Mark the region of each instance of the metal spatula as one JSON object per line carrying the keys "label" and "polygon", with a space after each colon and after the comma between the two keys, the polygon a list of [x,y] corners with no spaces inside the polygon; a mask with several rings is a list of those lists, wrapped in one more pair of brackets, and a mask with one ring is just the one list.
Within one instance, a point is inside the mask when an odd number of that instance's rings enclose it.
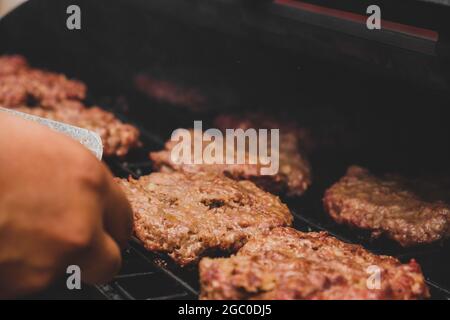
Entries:
{"label": "metal spatula", "polygon": [[92,131],[49,119],[47,119],[17,111],[0,107],[0,112],[3,112],[20,117],[24,119],[36,122],[40,124],[48,127],[54,130],[62,133],[76,140],[91,151],[100,161],[102,158],[103,150],[103,146],[102,141],[99,135]]}

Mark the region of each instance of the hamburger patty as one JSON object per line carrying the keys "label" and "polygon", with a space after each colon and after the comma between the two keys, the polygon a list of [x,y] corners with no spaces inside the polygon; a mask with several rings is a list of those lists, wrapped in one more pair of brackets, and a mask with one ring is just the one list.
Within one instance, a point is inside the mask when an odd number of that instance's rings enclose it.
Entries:
{"label": "hamburger patty", "polygon": [[51,108],[56,108],[61,101],[70,100],[80,101],[85,99],[86,95],[86,88],[85,84],[79,81],[69,79],[62,74],[51,72],[29,67],[27,61],[22,56],[0,56],[0,104],[10,107],[30,104],[43,106]]}
{"label": "hamburger patty", "polygon": [[171,173],[154,173],[137,179],[116,179],[117,183],[121,186],[132,206],[134,214],[134,229],[137,236],[148,250],[168,253],[178,264],[183,266],[198,260],[200,256],[205,255],[214,250],[223,251],[234,251],[240,248],[250,237],[278,226],[289,226],[292,222],[292,217],[287,207],[275,196],[261,190],[250,181],[241,181],[237,182],[224,176],[210,173],[198,173],[194,174],[175,172]]}
{"label": "hamburger patty", "polygon": [[341,223],[371,231],[374,238],[383,235],[398,242],[404,247],[435,242],[450,236],[450,205],[448,201],[450,197],[450,188],[445,188],[438,183],[425,180],[413,180],[394,175],[388,175],[377,177],[364,168],[354,166],[349,168],[346,175],[329,189],[325,192],[324,203],[325,209],[336,222]]}
{"label": "hamburger patty", "polygon": [[[293,196],[298,196],[304,193],[307,188],[311,183],[311,171],[309,163],[304,153],[301,148],[301,131],[288,126],[285,127],[273,121],[265,120],[254,117],[250,120],[242,120],[236,117],[230,116],[222,116],[216,119],[216,125],[224,131],[226,129],[241,129],[246,130],[250,128],[259,129],[280,129],[279,154],[279,169],[277,173],[273,175],[261,175],[262,164],[178,164],[173,161],[171,155],[172,149],[179,143],[168,140],[163,151],[150,153],[150,157],[154,164],[155,169],[160,170],[169,170],[192,172],[209,172],[222,173],[231,178],[237,180],[250,180],[260,187],[269,192],[282,195]],[[246,150],[246,160],[249,156],[248,150]],[[204,143],[203,148],[207,147],[208,143]]]}
{"label": "hamburger patty", "polygon": [[20,71],[25,69],[28,68],[28,64],[25,58],[19,55],[4,55],[0,56],[0,76],[10,75],[11,74],[15,74]]}
{"label": "hamburger patty", "polygon": [[[292,299],[417,299],[430,297],[419,265],[412,259],[408,264],[401,264],[397,259],[387,256],[380,256],[370,253],[358,245],[347,244],[323,232],[303,233],[290,228],[275,228],[269,233],[252,238],[239,251],[236,255],[229,258],[202,258],[200,265],[201,299],[274,299],[279,300]],[[368,283],[376,286],[376,282],[372,282],[370,278],[371,274],[367,269],[371,266],[378,266],[381,276],[378,288],[369,289]]]}
{"label": "hamburger patty", "polygon": [[103,143],[103,151],[105,156],[122,156],[128,153],[131,148],[136,147],[140,145],[139,138],[139,131],[133,126],[123,123],[119,120],[111,113],[103,110],[97,107],[87,108],[82,107],[81,109],[75,108],[69,106],[65,108],[61,107],[57,109],[46,109],[38,107],[17,107],[13,109],[37,116],[54,120],[91,130],[99,134]]}
{"label": "hamburger patty", "polygon": [[34,115],[55,120],[94,131],[101,136],[104,147],[104,155],[109,156],[115,155],[123,156],[132,148],[140,145],[139,138],[139,132],[135,127],[123,123],[112,114],[97,107],[87,108],[82,101],[86,96],[86,85],[79,81],[67,79],[64,75],[29,67],[28,63],[25,58],[19,55],[2,55],[0,59],[0,106],[17,110]]}

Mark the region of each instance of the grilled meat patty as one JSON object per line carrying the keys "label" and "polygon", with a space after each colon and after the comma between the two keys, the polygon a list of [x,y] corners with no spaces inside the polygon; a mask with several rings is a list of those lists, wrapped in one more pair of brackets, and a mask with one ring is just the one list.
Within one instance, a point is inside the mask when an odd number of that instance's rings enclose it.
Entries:
{"label": "grilled meat patty", "polygon": [[86,87],[82,82],[67,79],[64,75],[31,68],[24,57],[18,55],[6,56],[0,56],[0,107],[13,108],[19,111],[85,128],[96,132],[101,136],[104,147],[104,155],[109,156],[115,155],[123,156],[132,148],[140,145],[139,138],[139,131],[133,126],[123,123],[112,114],[97,107],[87,108],[82,101],[86,95]]}
{"label": "grilled meat patty", "polygon": [[[228,128],[231,129],[241,129],[246,130],[250,128],[259,129],[280,129],[279,154],[279,169],[277,173],[273,175],[261,175],[261,168],[268,166],[260,163],[252,164],[230,164],[183,164],[175,163],[172,158],[172,151],[178,142],[170,141],[167,142],[164,150],[150,153],[150,157],[154,164],[155,169],[165,171],[208,172],[222,173],[231,178],[237,180],[250,180],[260,187],[269,192],[281,195],[294,196],[298,196],[304,193],[307,188],[311,183],[311,171],[309,163],[301,147],[301,130],[294,129],[292,126],[283,127],[273,121],[265,120],[257,121],[259,118],[254,117],[249,120],[242,120],[236,117],[230,116],[222,116],[215,120],[218,127],[224,131]],[[246,150],[246,158],[248,161],[249,155],[248,150]],[[203,149],[208,146],[209,142],[203,144]],[[224,154],[227,151],[224,145]]]}
{"label": "grilled meat patty", "polygon": [[34,108],[26,107],[17,107],[13,109],[37,116],[54,120],[91,130],[99,134],[103,143],[103,151],[105,156],[122,156],[128,153],[131,148],[139,146],[139,132],[134,126],[123,123],[119,120],[111,113],[103,110],[97,107],[77,109],[78,108],[69,108],[47,109],[35,107]]}
{"label": "grilled meat patty", "polygon": [[223,131],[227,129],[241,129],[246,130],[250,128],[259,129],[280,129],[279,154],[279,170],[278,174],[271,176],[259,176],[255,175],[250,172],[245,172],[238,177],[252,180],[266,190],[273,193],[282,194],[289,196],[299,196],[304,193],[311,183],[312,178],[311,167],[307,158],[307,152],[313,148],[314,143],[309,130],[299,127],[293,122],[288,119],[277,116],[275,117],[257,112],[243,116],[235,114],[226,114],[218,116],[214,121],[214,125]]}
{"label": "grilled meat patty", "polygon": [[11,74],[15,74],[20,71],[25,69],[28,68],[28,64],[25,58],[19,55],[4,55],[0,56],[0,76],[10,75]]}
{"label": "grilled meat patty", "polygon": [[438,183],[425,180],[412,180],[394,175],[388,175],[377,177],[364,168],[353,166],[348,169],[347,174],[325,192],[324,201],[325,209],[336,222],[371,231],[374,238],[383,235],[396,241],[404,247],[431,243],[450,236],[450,188],[444,188]]}
{"label": "grilled meat patty", "polygon": [[29,67],[25,58],[21,56],[0,56],[0,104],[10,107],[30,104],[43,106],[51,108],[57,108],[61,101],[70,100],[80,101],[85,99],[86,95],[86,85],[80,81],[69,79],[62,74],[51,72]]}
{"label": "grilled meat patty", "polygon": [[[387,256],[380,256],[370,253],[358,245],[347,244],[323,232],[303,233],[290,228],[275,228],[271,232],[254,237],[241,248],[236,255],[229,258],[203,258],[199,264],[202,299],[273,299],[277,300],[292,299],[417,299],[430,297],[419,265],[413,260],[406,264],[401,264],[397,259]],[[370,279],[370,266],[377,266],[381,272],[379,286]]]}
{"label": "grilled meat patty", "polygon": [[148,250],[168,253],[178,264],[183,266],[196,261],[202,256],[214,250],[223,251],[234,251],[240,248],[250,237],[278,226],[289,226],[292,222],[292,216],[286,205],[281,202],[278,197],[261,190],[249,181],[235,181],[224,176],[210,173],[198,173],[194,174],[175,172],[171,173],[154,173],[137,179],[116,179],[126,194],[132,206],[134,214],[134,229],[137,236]]}

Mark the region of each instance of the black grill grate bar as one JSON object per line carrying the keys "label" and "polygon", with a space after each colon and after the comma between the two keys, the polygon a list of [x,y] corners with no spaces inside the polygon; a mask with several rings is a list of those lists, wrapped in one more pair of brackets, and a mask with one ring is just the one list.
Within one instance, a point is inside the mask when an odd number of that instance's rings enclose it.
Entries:
{"label": "black grill grate bar", "polygon": [[164,296],[160,297],[152,298],[145,299],[148,300],[173,300],[178,299],[185,298],[189,295],[186,293],[182,293],[180,294],[176,294]]}
{"label": "black grill grate bar", "polygon": [[144,272],[140,273],[135,273],[120,275],[118,275],[114,278],[117,279],[121,279],[135,277],[141,276],[152,275],[156,273],[154,272]]}
{"label": "black grill grate bar", "polygon": [[158,267],[165,273],[173,279],[174,279],[192,294],[198,297],[199,293],[199,292],[182,279],[166,268],[165,268],[158,264],[155,264],[153,260],[149,258],[136,249],[135,252],[149,263],[157,266]]}
{"label": "black grill grate bar", "polygon": [[131,300],[136,300],[136,299],[133,294],[130,293],[119,285],[118,283],[113,283],[113,286],[126,298],[124,299]]}
{"label": "black grill grate bar", "polygon": [[107,299],[110,300],[123,300],[123,296],[119,294],[115,288],[114,288],[109,284],[105,285],[97,285],[95,286],[100,293]]}
{"label": "black grill grate bar", "polygon": [[450,300],[450,291],[444,288],[438,284],[433,281],[429,279],[426,279],[426,281],[427,285],[428,285],[439,291],[441,291],[441,293],[445,295],[447,300]]}

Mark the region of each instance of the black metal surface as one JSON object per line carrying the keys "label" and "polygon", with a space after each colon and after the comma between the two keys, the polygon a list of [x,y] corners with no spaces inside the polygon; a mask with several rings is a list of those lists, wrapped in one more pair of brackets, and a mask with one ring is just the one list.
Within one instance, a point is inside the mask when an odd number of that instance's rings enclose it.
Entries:
{"label": "black metal surface", "polygon": [[[382,27],[379,31],[375,32],[367,28],[365,20],[359,21],[353,21],[340,17],[332,16],[326,13],[320,12],[312,12],[306,9],[294,7],[295,3],[291,4],[282,4],[280,3],[272,5],[270,9],[273,14],[297,21],[301,23],[305,23],[347,34],[357,37],[379,42],[388,45],[432,56],[436,55],[437,39],[430,39],[403,33],[397,30]],[[364,19],[364,10],[358,14]]]}
{"label": "black metal surface", "polygon": [[[107,81],[114,81],[118,72],[123,79],[146,58],[141,53],[148,53],[146,47],[155,44],[151,49],[153,54],[166,49],[187,53],[195,49],[209,51],[214,55],[214,41],[195,41],[188,33],[205,34],[208,30],[222,33],[217,37],[224,40],[230,35],[238,37],[244,42],[258,41],[287,50],[301,60],[306,56],[343,65],[379,76],[388,76],[420,86],[450,92],[450,42],[448,37],[450,8],[436,8],[429,14],[419,8],[413,12],[398,5],[398,1],[389,1],[389,7],[399,7],[399,11],[413,17],[432,17],[425,19],[434,23],[444,21],[437,26],[429,26],[440,34],[438,42],[408,37],[388,30],[370,32],[358,25],[335,22],[336,30],[320,26],[322,18],[314,13],[300,13],[302,21],[290,17],[298,15],[295,9],[283,8],[283,17],[273,11],[279,6],[264,2],[256,6],[244,6],[245,1],[202,0],[198,1],[182,0],[122,0],[108,1],[31,0],[1,20],[0,31],[3,40],[0,44],[0,50],[7,51],[13,48],[25,52],[32,52],[37,61],[47,57],[54,64],[72,62],[75,72],[79,63],[88,55],[97,68],[105,68],[111,74]],[[77,3],[83,10],[83,28],[78,33],[65,29],[66,6]],[[346,27],[350,34],[338,29],[341,25]],[[375,41],[378,36],[387,43]],[[383,18],[390,9],[385,8]],[[234,50],[239,51],[240,46],[236,46]],[[167,63],[165,59],[157,61]]]}

